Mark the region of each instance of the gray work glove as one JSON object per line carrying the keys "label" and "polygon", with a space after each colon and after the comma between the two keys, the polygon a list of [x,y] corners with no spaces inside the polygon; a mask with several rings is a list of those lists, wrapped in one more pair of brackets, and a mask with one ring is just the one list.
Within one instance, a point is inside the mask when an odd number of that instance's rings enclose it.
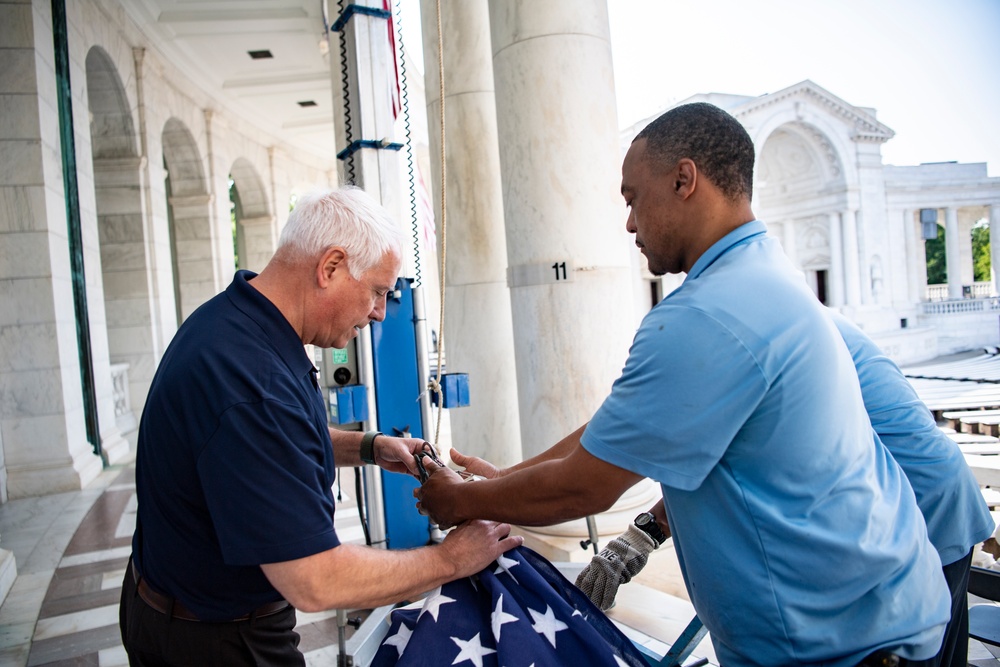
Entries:
{"label": "gray work glove", "polygon": [[627,531],[613,540],[598,554],[594,556],[589,564],[578,575],[576,585],[602,610],[606,610],[613,606],[618,588],[621,584],[628,583],[645,565],[651,552],[658,547],[655,540],[634,525],[629,525]]}

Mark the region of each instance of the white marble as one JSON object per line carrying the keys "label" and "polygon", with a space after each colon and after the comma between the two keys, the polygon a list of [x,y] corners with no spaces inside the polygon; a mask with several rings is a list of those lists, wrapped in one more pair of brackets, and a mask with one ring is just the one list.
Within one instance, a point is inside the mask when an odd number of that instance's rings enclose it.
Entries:
{"label": "white marble", "polygon": [[118,646],[110,649],[104,649],[98,652],[98,661],[99,667],[128,667],[129,663],[127,654],[123,646]]}
{"label": "white marble", "polygon": [[118,624],[119,605],[115,604],[47,618],[39,619],[35,628],[32,640],[37,641]]}
{"label": "white marble", "polygon": [[630,295],[632,290],[629,250],[632,243],[624,228],[625,217],[620,194],[620,159],[617,147],[617,124],[606,6],[601,0],[537,2],[519,0],[489,3],[508,260],[512,276],[565,262],[570,268],[559,281],[538,284],[538,280],[511,286],[512,322],[517,342],[516,364],[523,456],[529,457],[543,451],[589,419],[621,371],[634,330]]}
{"label": "white marble", "polygon": [[0,605],[11,589],[16,579],[17,575],[16,559],[12,551],[0,548]]}
{"label": "white marble", "polygon": [[[0,607],[0,627],[15,627],[28,626],[28,637],[30,637],[53,572],[49,571],[29,573],[19,572],[17,579]],[[0,646],[11,645],[3,642]],[[19,629],[16,634],[22,635]]]}

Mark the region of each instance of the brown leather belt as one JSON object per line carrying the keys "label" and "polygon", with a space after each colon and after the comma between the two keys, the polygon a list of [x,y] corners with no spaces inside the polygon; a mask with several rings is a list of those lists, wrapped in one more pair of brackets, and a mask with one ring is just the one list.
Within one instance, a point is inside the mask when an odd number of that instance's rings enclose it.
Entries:
{"label": "brown leather belt", "polygon": [[[138,594],[146,604],[158,612],[174,618],[190,621],[201,622],[199,618],[175,599],[170,598],[152,589],[144,578],[140,576],[130,562],[130,568],[136,583]],[[239,622],[268,616],[285,610],[290,604],[284,599],[278,601],[265,604],[250,613],[238,618],[231,619],[226,622]]]}

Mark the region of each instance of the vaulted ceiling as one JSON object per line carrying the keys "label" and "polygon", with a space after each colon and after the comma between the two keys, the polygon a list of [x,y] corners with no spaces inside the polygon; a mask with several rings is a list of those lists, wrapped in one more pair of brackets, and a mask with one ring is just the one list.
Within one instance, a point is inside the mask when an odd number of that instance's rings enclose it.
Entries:
{"label": "vaulted ceiling", "polygon": [[[121,4],[159,51],[197,85],[218,99],[233,112],[300,149],[323,155],[335,154],[330,69],[325,53],[326,39],[326,2],[322,0],[131,0]],[[331,33],[330,41],[336,49],[337,34]],[[330,4],[336,12],[336,1],[330,0]]]}

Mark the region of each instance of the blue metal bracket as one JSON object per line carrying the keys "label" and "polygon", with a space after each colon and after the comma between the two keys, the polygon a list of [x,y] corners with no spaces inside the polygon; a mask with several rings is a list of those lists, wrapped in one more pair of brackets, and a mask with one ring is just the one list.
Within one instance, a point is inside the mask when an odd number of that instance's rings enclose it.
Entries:
{"label": "blue metal bracket", "polygon": [[399,143],[392,143],[385,140],[378,141],[372,140],[355,140],[346,148],[336,155],[339,160],[345,160],[359,150],[363,148],[383,149],[388,150],[398,151],[403,148],[403,144]]}
{"label": "blue metal bracket", "polygon": [[679,667],[690,655],[707,633],[707,629],[696,615],[689,623],[682,633],[673,644],[661,662],[652,663],[660,667]]}
{"label": "blue metal bracket", "polygon": [[385,19],[389,19],[392,15],[390,11],[369,6],[356,4],[351,4],[346,6],[344,10],[330,29],[334,32],[341,32],[354,14],[358,14]]}

